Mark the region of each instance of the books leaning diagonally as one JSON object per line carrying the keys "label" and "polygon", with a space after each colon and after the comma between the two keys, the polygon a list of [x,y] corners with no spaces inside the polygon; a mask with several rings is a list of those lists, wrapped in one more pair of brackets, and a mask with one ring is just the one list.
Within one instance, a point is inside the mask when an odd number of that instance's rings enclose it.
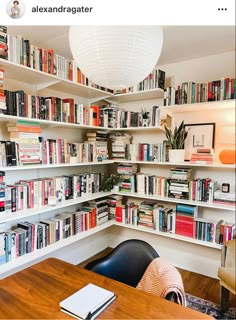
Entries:
{"label": "books leaning diagonally", "polygon": [[94,319],[116,298],[113,292],[109,291],[93,284],[89,284],[84,287],[73,294],[64,300],[60,302],[61,311],[62,311],[78,319]]}

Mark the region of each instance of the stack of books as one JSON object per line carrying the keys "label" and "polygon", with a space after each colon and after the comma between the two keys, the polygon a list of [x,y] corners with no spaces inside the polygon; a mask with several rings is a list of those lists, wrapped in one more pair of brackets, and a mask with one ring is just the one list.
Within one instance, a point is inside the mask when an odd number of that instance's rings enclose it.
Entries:
{"label": "stack of books", "polygon": [[[15,155],[13,151],[11,159],[12,160],[7,159],[7,165],[9,165],[9,162],[12,161],[13,163],[13,159],[16,159],[16,164],[11,165],[17,165],[38,164],[42,163],[41,152],[41,148],[39,140],[39,134],[41,131],[40,125],[36,122],[32,122],[20,120],[18,120],[16,124],[12,123],[8,123],[8,130],[10,133],[10,140],[9,145],[13,146],[14,143],[15,151]],[[8,146],[8,141],[6,141],[6,149]]]}
{"label": "stack of books", "polygon": [[154,202],[148,201],[144,201],[140,204],[138,214],[138,225],[140,226],[144,226],[153,229],[155,229],[154,212],[154,211],[158,206],[158,204]]}
{"label": "stack of books", "polygon": [[107,131],[97,131],[95,132],[88,132],[87,135],[87,140],[83,142],[89,144],[92,146],[92,147],[94,155],[93,156],[93,161],[100,161],[107,160],[109,156],[108,155],[108,138],[109,136]]}
{"label": "stack of books", "polygon": [[107,222],[108,220],[108,206],[107,199],[105,198],[101,198],[97,199],[91,200],[89,202],[89,206],[95,208],[96,210],[97,221],[97,225],[100,225]]}
{"label": "stack of books", "polygon": [[213,203],[220,204],[231,205],[235,205],[236,201],[235,197],[235,192],[229,192],[227,193],[219,191],[221,190],[217,190],[214,192],[213,199]]}
{"label": "stack of books", "polygon": [[136,190],[135,186],[136,184],[136,177],[134,173],[138,172],[137,171],[137,165],[135,164],[122,164],[122,163],[118,165],[117,169],[117,173],[121,175],[121,180],[119,184],[119,191],[124,192],[135,192]]}
{"label": "stack of books", "polygon": [[170,177],[168,180],[168,197],[182,199],[189,199],[189,181],[191,173],[191,168],[171,168],[170,173]]}
{"label": "stack of books", "polygon": [[214,159],[214,157],[213,150],[209,148],[203,148],[199,149],[196,149],[196,152],[192,153],[191,156],[190,163],[195,163],[212,164]]}
{"label": "stack of books", "polygon": [[175,233],[181,235],[188,237],[194,238],[195,236],[195,219],[197,216],[197,211],[198,207],[197,206],[193,206],[182,204],[177,204],[176,207],[176,222]]}
{"label": "stack of books", "polygon": [[115,135],[111,135],[110,137],[112,141],[112,159],[115,160],[126,160],[127,158],[128,146],[130,143],[131,136],[127,134],[119,134]]}
{"label": "stack of books", "polygon": [[122,206],[122,202],[123,196],[121,195],[112,195],[107,197],[108,209],[108,218],[109,220],[114,219],[116,218],[116,214],[117,208]]}
{"label": "stack of books", "polygon": [[117,173],[123,175],[128,175],[135,174],[137,171],[137,164],[125,163],[119,163],[117,167]]}

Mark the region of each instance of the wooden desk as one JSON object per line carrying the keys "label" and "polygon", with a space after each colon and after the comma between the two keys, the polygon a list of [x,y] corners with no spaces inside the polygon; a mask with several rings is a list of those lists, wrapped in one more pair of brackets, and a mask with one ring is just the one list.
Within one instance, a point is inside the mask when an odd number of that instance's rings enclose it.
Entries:
{"label": "wooden desk", "polygon": [[199,319],[213,319],[212,317],[181,306],[113,280],[54,258],[49,258],[22,271],[0,281],[0,319],[69,319],[73,318],[60,311],[59,302],[89,283],[93,283],[111,291],[115,292],[117,299],[100,314],[98,319]]}

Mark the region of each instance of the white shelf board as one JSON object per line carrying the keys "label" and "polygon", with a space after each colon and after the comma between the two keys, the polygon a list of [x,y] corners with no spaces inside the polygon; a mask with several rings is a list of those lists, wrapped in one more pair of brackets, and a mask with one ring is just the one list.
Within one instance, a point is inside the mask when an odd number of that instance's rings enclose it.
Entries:
{"label": "white shelf board", "polygon": [[69,94],[73,95],[80,96],[91,99],[98,98],[100,99],[112,97],[113,95],[114,94],[108,92],[91,87],[81,84],[73,82],[69,80],[61,79],[61,81],[60,82],[49,85],[48,88],[52,90],[67,92]]}
{"label": "white shelf board", "polygon": [[114,95],[112,97],[106,98],[112,102],[116,102],[119,103],[135,101],[140,100],[153,99],[158,98],[162,98],[164,97],[164,93],[163,89],[162,89],[156,88],[158,89],[153,89],[149,90],[141,91],[127,93]]}
{"label": "white shelf board", "polygon": [[222,249],[222,245],[205,241],[200,240],[188,237],[182,236],[177,234],[165,232],[162,232],[145,227],[141,226],[135,226],[123,223],[115,222],[114,225],[121,227],[123,227],[135,230],[149,233],[154,234],[160,236],[167,237],[176,240],[178,240],[191,243],[194,244],[212,248],[217,249]]}
{"label": "white shelf board", "polygon": [[0,114],[0,122],[7,122],[16,123],[18,120],[27,121],[38,123],[39,123],[40,127],[45,128],[49,127],[52,128],[56,127],[60,128],[75,129],[86,129],[105,130],[112,130],[109,128],[101,127],[97,126],[83,125],[71,123],[59,122],[50,120],[36,119],[29,118],[9,115]]}
{"label": "white shelf board", "polygon": [[28,253],[0,266],[0,275],[6,272],[8,272],[33,261],[45,256],[46,255],[62,248],[73,243],[92,235],[105,229],[113,225],[115,223],[111,220],[106,223],[103,224],[95,227],[88,230],[67,238],[56,242],[48,246],[41,249],[35,250],[34,252]]}
{"label": "white shelf board", "polygon": [[164,131],[163,127],[155,126],[150,126],[146,127],[135,127],[119,128],[109,128],[110,131],[137,131],[135,132],[140,131],[154,131],[158,130],[160,131]]}
{"label": "white shelf board", "polygon": [[231,100],[216,101],[187,104],[177,105],[165,106],[161,106],[160,109],[167,112],[174,113],[196,112],[205,111],[207,112],[217,110],[223,110],[228,109],[235,108],[235,99],[229,99]]}
{"label": "white shelf board", "polygon": [[37,208],[32,208],[20,211],[10,213],[6,214],[7,213],[1,213],[0,216],[0,224],[25,218],[36,215],[41,214],[55,210],[56,210],[85,202],[91,200],[99,198],[108,196],[112,194],[111,192],[98,192],[100,193],[95,193],[82,197],[74,199],[66,200],[57,204],[56,206],[50,206],[48,205]]}
{"label": "white shelf board", "polygon": [[193,164],[187,161],[185,162],[162,162],[144,161],[139,161],[121,160],[112,160],[116,163],[129,163],[149,165],[168,166],[173,166],[192,167],[201,167],[214,168],[231,169],[235,169],[235,165],[233,164],[223,164],[219,163],[207,164],[201,163]]}
{"label": "white shelf board", "polygon": [[224,210],[231,211],[235,211],[235,206],[231,205],[227,205],[210,203],[205,202],[201,201],[196,201],[179,199],[150,195],[136,193],[114,192],[114,194],[118,195],[122,195],[124,196],[140,198],[147,199],[157,200],[165,202],[175,203],[179,203],[191,205],[195,205],[195,206],[211,208]]}
{"label": "white shelf board", "polygon": [[52,164],[46,165],[42,164],[36,165],[15,166],[3,167],[0,166],[0,170],[5,171],[14,171],[31,170],[48,169],[68,167],[75,167],[88,166],[101,165],[105,165],[114,163],[114,161],[112,160],[107,160],[105,161],[89,162],[79,163],[75,163],[69,164],[71,163],[56,164]]}
{"label": "white shelf board", "polygon": [[[94,97],[101,98],[106,97],[113,96],[113,94],[102,90],[97,89],[67,80],[58,77],[44,72],[27,67],[22,65],[16,64],[8,60],[0,59],[0,68],[4,69],[4,76],[5,78],[26,83],[33,85],[39,86],[39,88],[43,87],[75,95],[80,96],[87,98],[96,98]],[[41,89],[37,91],[37,94],[40,94]]]}

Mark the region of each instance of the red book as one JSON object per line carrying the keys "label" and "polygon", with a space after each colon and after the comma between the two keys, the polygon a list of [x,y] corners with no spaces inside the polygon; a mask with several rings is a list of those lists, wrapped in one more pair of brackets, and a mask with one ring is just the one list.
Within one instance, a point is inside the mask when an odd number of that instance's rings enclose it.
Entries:
{"label": "red book", "polygon": [[95,126],[99,126],[100,120],[100,107],[97,105],[92,105],[94,106],[90,106],[91,117],[90,119],[91,121],[90,120],[90,125]]}
{"label": "red book", "polygon": [[96,227],[96,208],[91,208],[90,215],[90,223],[89,227],[92,228]]}
{"label": "red book", "polygon": [[116,222],[118,222],[122,223],[123,222],[122,219],[122,208],[123,207],[119,206],[117,208],[116,206],[116,211],[115,218]]}

